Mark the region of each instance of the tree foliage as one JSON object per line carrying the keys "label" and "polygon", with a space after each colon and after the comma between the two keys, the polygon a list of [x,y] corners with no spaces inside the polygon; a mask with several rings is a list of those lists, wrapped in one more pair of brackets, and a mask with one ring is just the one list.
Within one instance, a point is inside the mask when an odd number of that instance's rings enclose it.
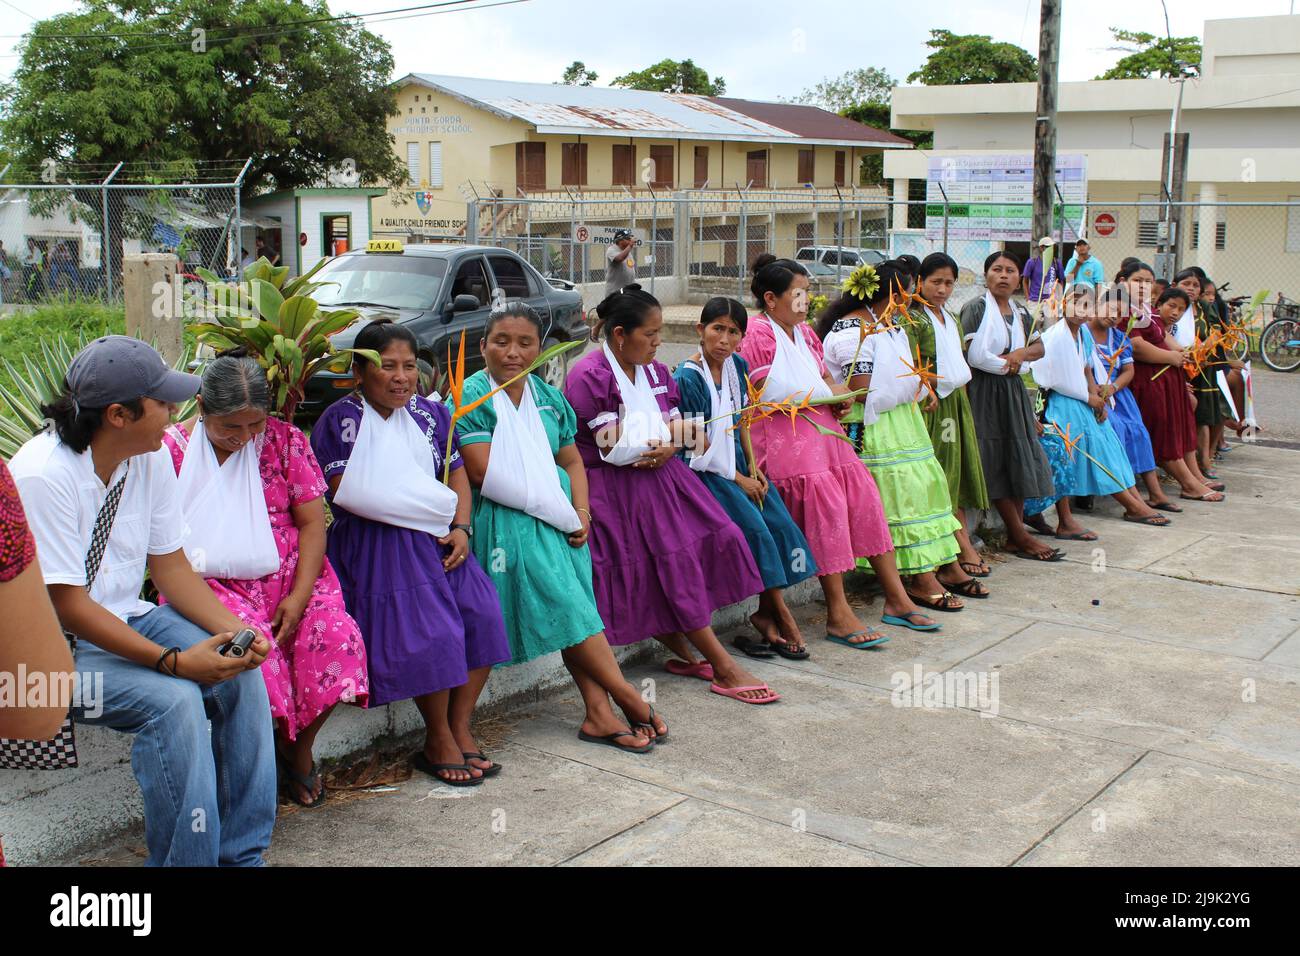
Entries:
{"label": "tree foliage", "polygon": [[848,71],[838,77],[828,77],[801,93],[796,101],[817,106],[833,112],[839,113],[868,104],[884,106],[887,120],[892,88],[898,84],[887,71],[874,67],[868,67]]}
{"label": "tree foliage", "polygon": [[645,69],[626,74],[613,79],[612,86],[651,91],[721,96],[725,94],[726,87],[725,80],[719,76],[710,80],[706,71],[695,65],[691,58],[680,61],[665,59]]}
{"label": "tree foliage", "polygon": [[922,67],[908,76],[908,83],[919,81],[925,85],[959,85],[1028,82],[1037,81],[1037,59],[1022,48],[1008,42],[994,42],[988,35],[958,35],[943,29],[931,29],[931,39],[925,44],[933,50]]}
{"label": "tree foliage", "polygon": [[1201,41],[1196,37],[1158,37],[1150,33],[1129,31],[1118,28],[1110,28],[1117,45],[1110,48],[1127,54],[1108,70],[1099,76],[1098,80],[1147,78],[1152,76],[1173,77],[1184,75],[1199,76],[1202,54]]}
{"label": "tree foliage", "polygon": [[406,175],[387,130],[387,118],[397,112],[395,91],[389,84],[394,62],[386,42],[352,21],[303,23],[332,15],[323,0],[84,0],[84,9],[38,22],[20,46],[20,62],[10,84],[0,91],[0,141],[19,165],[38,169],[46,158],[63,163],[174,163],[253,159],[245,189],[302,187],[318,183],[351,159],[359,182],[400,184]]}
{"label": "tree foliage", "polygon": [[591,86],[598,78],[598,74],[593,70],[587,69],[584,62],[575,60],[571,65],[564,70],[560,83],[564,85],[583,86]]}

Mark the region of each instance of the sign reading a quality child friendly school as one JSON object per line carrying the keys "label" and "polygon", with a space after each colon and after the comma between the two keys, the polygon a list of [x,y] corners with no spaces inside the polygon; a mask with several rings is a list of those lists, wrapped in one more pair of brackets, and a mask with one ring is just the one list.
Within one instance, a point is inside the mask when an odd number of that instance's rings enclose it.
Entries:
{"label": "sign reading a quality child friendly school", "polygon": [[[945,196],[947,203],[947,235],[949,239],[1031,241],[1033,190],[1033,158],[1031,154],[967,155],[930,158],[927,184],[926,239],[943,239],[945,223]],[[1057,214],[1074,227],[1079,223],[1087,197],[1086,155],[1058,155],[1056,160]],[[1063,199],[1064,209],[1058,210]]]}

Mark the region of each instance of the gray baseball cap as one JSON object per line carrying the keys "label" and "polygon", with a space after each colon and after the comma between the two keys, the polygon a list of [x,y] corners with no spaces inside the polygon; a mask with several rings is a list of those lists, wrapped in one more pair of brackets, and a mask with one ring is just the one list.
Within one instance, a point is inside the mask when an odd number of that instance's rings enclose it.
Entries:
{"label": "gray baseball cap", "polygon": [[94,340],[75,356],[66,375],[67,384],[79,406],[87,408],[101,408],[146,397],[170,403],[180,403],[193,397],[199,392],[202,380],[199,376],[176,371],[169,367],[158,352],[141,340],[124,335],[110,335]]}

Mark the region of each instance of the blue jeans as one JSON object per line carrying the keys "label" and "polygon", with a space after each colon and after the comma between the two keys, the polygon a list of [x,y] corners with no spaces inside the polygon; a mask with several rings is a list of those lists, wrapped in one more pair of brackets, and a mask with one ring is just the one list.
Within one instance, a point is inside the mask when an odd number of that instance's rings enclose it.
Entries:
{"label": "blue jeans", "polygon": [[[143,796],[149,866],[259,866],[270,842],[277,804],[276,765],[272,721],[264,679],[258,667],[212,687],[165,675],[81,640],[75,653],[78,671],[103,673],[102,713],[90,720],[78,709],[73,716],[84,724],[101,724],[134,736],[131,764]],[[161,646],[187,648],[212,636],[167,605],[127,621],[130,627]]]}

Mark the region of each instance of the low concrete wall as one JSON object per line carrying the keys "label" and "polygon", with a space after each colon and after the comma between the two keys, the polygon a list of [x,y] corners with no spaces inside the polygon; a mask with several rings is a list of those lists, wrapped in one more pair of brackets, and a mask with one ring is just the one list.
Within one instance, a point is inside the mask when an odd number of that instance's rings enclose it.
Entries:
{"label": "low concrete wall", "polygon": [[[654,279],[653,288],[649,277],[640,277],[637,281],[645,290],[650,291],[664,305],[674,305],[683,303],[685,289],[683,278],[679,276],[659,276]],[[589,310],[594,309],[605,297],[604,281],[578,284],[574,287],[583,297],[584,309]]]}
{"label": "low concrete wall", "polygon": [[[0,833],[6,857],[14,865],[41,865],[94,848],[142,821],[141,797],[130,767],[130,737],[104,728],[79,726],[76,733],[81,767],[70,771],[0,771]],[[413,747],[423,726],[415,706],[409,701],[368,710],[345,706],[336,710],[317,739],[317,758],[339,758],[363,752],[377,744],[410,737]],[[490,678],[479,711],[507,711],[536,701],[539,697],[571,688],[571,680],[558,653],[525,664],[496,670]],[[755,597],[746,602],[721,609],[714,616],[714,626],[720,630],[742,624],[758,605]],[[662,653],[657,642],[648,641],[618,651],[619,660],[644,659]],[[812,579],[788,591],[787,600],[793,606],[810,602],[821,590]]]}

